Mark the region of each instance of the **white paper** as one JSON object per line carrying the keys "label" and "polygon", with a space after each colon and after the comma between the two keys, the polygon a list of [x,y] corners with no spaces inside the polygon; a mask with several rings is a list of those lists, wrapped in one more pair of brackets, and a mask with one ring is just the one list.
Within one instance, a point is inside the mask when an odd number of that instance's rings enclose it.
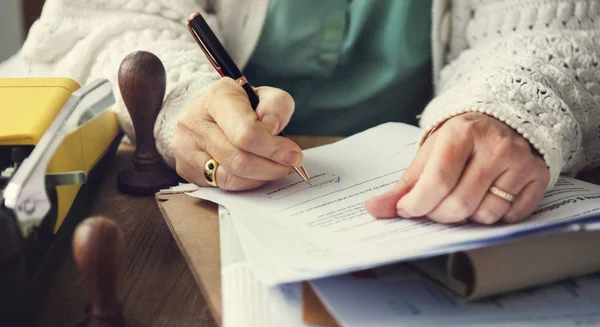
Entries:
{"label": "white paper", "polygon": [[309,326],[302,322],[301,291],[301,283],[295,283],[279,286],[269,287],[256,278],[249,263],[231,220],[230,214],[222,206],[219,210],[220,227],[221,261],[223,320],[223,327],[262,327],[267,326],[280,327],[304,327]]}
{"label": "white paper", "polygon": [[347,275],[319,280],[311,282],[314,289],[329,310],[344,327],[459,326],[553,326],[557,327],[576,326],[600,326],[600,274],[570,280],[544,287],[528,290],[473,303],[464,303],[449,295],[443,290],[414,274],[404,272],[370,279],[357,278]]}
{"label": "white paper", "polygon": [[190,195],[222,204],[230,211],[248,254],[255,253],[264,268],[256,274],[266,284],[279,284],[329,276],[394,262],[431,256],[493,244],[535,233],[580,228],[572,222],[595,216],[600,208],[600,187],[595,185],[564,177],[545,196],[536,212],[525,222],[519,224],[486,226],[468,223],[448,225],[434,223],[426,219],[394,219],[378,220],[366,213],[362,205],[363,201],[385,191],[395,183],[409,164],[417,149],[416,141],[421,132],[415,127],[398,123],[387,123],[335,143],[305,151],[305,164],[312,177],[312,185],[305,184],[297,175],[291,175],[252,191],[242,192],[226,192],[216,188],[201,188]]}

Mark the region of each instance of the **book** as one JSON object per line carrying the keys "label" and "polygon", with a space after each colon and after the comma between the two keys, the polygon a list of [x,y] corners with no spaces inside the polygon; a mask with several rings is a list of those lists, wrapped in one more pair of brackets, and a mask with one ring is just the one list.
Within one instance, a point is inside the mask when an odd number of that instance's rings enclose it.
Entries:
{"label": "book", "polygon": [[453,253],[436,257],[412,261],[409,263],[427,276],[452,291],[454,295],[464,300],[473,301],[527,288],[543,285],[573,277],[577,277],[600,271],[600,256],[597,251],[600,247],[600,231],[574,231],[567,233],[554,233],[546,235],[530,237],[512,242]]}

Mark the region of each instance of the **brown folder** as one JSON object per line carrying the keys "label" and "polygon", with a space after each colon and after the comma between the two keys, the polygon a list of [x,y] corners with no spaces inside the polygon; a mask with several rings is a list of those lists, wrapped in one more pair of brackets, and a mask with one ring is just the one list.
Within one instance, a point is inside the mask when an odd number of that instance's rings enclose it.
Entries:
{"label": "brown folder", "polygon": [[216,204],[194,198],[182,193],[159,193],[156,196],[157,203],[170,230],[190,269],[217,324],[221,325],[222,312],[221,293],[221,275],[219,229],[219,222]]}

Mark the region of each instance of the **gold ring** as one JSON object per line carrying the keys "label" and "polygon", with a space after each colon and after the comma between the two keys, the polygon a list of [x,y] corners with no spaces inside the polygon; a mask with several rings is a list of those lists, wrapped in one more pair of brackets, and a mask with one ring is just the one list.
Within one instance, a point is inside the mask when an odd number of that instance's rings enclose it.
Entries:
{"label": "gold ring", "polygon": [[204,177],[208,184],[212,185],[213,186],[218,187],[216,178],[217,170],[219,166],[219,163],[214,159],[210,159],[205,165]]}
{"label": "gold ring", "polygon": [[511,203],[515,201],[516,197],[513,195],[494,186],[492,186],[489,191],[493,194]]}

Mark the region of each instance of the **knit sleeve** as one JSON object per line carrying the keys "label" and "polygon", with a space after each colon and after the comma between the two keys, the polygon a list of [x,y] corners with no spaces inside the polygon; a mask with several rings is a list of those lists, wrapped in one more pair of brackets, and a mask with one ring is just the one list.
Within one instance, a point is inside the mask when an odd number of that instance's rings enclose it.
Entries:
{"label": "knit sleeve", "polygon": [[600,7],[593,1],[563,1],[546,2],[536,5],[532,2],[521,3],[513,1],[481,1],[482,5],[469,8],[455,8],[454,16],[457,20],[453,36],[455,45],[467,45],[460,51],[450,52],[450,57],[454,56],[442,70],[437,85],[436,96],[424,110],[420,123],[424,131],[422,142],[428,134],[448,118],[467,112],[481,112],[492,116],[504,122],[526,138],[542,155],[550,170],[551,177],[548,187],[552,187],[561,173],[572,174],[596,166],[600,163],[600,51]]}
{"label": "knit sleeve", "polygon": [[[178,118],[185,108],[211,84],[219,77],[184,27],[189,15],[203,8],[203,0],[155,0],[149,1],[127,0],[47,0],[40,18],[33,26],[20,52],[27,68],[27,74],[31,76],[54,76],[69,77],[84,85],[98,78],[108,78],[112,83],[116,100],[115,111],[122,129],[131,141],[136,141],[132,125],[118,88],[117,75],[119,64],[131,52],[141,50],[151,52],[159,57],[164,64],[167,75],[166,93],[163,106],[154,127],[157,148],[164,160],[173,168],[174,162],[170,147],[170,141]],[[205,18],[219,36],[218,23],[213,15],[204,13]]]}

